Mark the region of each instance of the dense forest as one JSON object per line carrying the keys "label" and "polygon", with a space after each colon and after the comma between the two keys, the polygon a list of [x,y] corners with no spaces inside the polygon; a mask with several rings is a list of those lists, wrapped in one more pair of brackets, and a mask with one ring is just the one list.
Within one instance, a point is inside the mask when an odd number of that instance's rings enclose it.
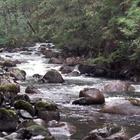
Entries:
{"label": "dense forest", "polygon": [[49,40],[54,43],[57,47],[62,49],[65,52],[77,56],[84,56],[89,64],[105,64],[109,68],[115,69],[121,65],[128,64],[134,65],[135,69],[139,69],[140,45],[140,39],[139,35],[140,25],[139,26],[140,18],[140,0],[112,0],[114,1],[106,0],[51,0],[9,0],[0,0],[0,42],[1,46],[8,46],[12,47],[17,46],[22,46],[34,42],[38,42],[42,41]]}
{"label": "dense forest", "polygon": [[140,0],[0,0],[0,140],[140,140],[140,47]]}

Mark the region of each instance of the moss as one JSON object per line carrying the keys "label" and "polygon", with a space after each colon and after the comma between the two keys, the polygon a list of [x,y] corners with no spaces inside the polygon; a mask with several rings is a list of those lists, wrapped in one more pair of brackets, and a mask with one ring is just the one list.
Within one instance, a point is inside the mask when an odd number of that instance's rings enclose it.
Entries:
{"label": "moss", "polygon": [[16,118],[17,116],[16,117],[16,112],[13,110],[2,108],[0,108],[0,119],[7,119]]}
{"label": "moss", "polygon": [[37,112],[40,111],[44,111],[48,110],[49,111],[54,111],[58,109],[56,105],[56,104],[49,102],[45,102],[39,101],[35,104],[35,108]]}
{"label": "moss", "polygon": [[19,101],[15,101],[14,105],[15,109],[21,109],[25,110],[31,114],[33,117],[35,113],[34,109],[30,103],[23,100],[17,100]]}
{"label": "moss", "polygon": [[110,61],[106,58],[102,56],[99,56],[99,57],[92,59],[94,58],[89,58],[86,63],[88,64],[92,64],[90,65],[95,64],[102,64],[100,65],[104,64],[108,64],[109,62]]}
{"label": "moss", "polygon": [[47,128],[44,127],[39,125],[33,125],[27,128],[33,135],[34,136],[40,135],[45,136],[45,140],[54,140],[54,139],[51,135]]}
{"label": "moss", "polygon": [[9,92],[16,93],[20,92],[20,87],[18,85],[14,84],[7,84],[3,85],[0,85],[0,91],[3,92]]}

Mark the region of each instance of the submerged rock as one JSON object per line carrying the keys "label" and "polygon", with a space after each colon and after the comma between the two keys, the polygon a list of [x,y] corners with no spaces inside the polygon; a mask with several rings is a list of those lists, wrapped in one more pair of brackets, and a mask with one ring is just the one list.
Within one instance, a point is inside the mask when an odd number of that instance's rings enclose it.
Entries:
{"label": "submerged rock", "polygon": [[122,128],[118,126],[114,125],[112,126],[108,126],[101,129],[97,129],[90,132],[88,136],[87,136],[82,140],[128,140],[128,138],[126,134]]}
{"label": "submerged rock", "polygon": [[80,96],[80,98],[74,101],[73,104],[86,105],[98,104],[102,104],[105,103],[105,99],[103,94],[97,89],[93,88],[85,88],[84,90],[80,91],[79,98]]}
{"label": "submerged rock", "polygon": [[55,64],[63,64],[63,60],[64,62],[63,58],[57,58],[54,57],[50,58],[50,59],[48,63],[49,63],[52,64],[50,63]]}
{"label": "submerged rock", "polygon": [[57,71],[53,69],[49,71],[43,76],[43,80],[48,83],[63,83],[64,81],[64,80],[60,73]]}
{"label": "submerged rock", "polygon": [[62,74],[66,74],[70,73],[74,70],[74,66],[70,66],[64,65],[60,68],[60,70]]}
{"label": "submerged rock", "polygon": [[110,83],[104,86],[103,92],[107,93],[110,92],[121,92],[134,91],[134,87],[133,87],[127,82],[122,81],[118,80],[117,81],[113,81]]}
{"label": "submerged rock", "polygon": [[44,136],[42,140],[46,139],[47,140],[54,140],[53,136],[51,135],[48,129],[42,126],[38,125],[33,125],[27,128],[27,129],[32,135],[32,137],[37,136]]}
{"label": "submerged rock", "polygon": [[40,94],[41,92],[35,87],[31,85],[32,86],[27,86],[26,90],[25,88],[25,93],[34,94]]}
{"label": "submerged rock", "polygon": [[19,80],[24,81],[26,78],[26,72],[23,70],[21,70],[17,68],[11,68],[9,69],[8,70],[9,74],[10,72],[10,76],[15,78],[15,80]]}
{"label": "submerged rock", "polygon": [[104,105],[103,109],[101,109],[101,112],[106,113],[114,114],[129,115],[140,115],[140,110],[138,106],[135,106],[131,104],[128,100],[122,99],[116,99],[118,100],[114,99],[115,100],[111,99],[113,100],[109,102]]}

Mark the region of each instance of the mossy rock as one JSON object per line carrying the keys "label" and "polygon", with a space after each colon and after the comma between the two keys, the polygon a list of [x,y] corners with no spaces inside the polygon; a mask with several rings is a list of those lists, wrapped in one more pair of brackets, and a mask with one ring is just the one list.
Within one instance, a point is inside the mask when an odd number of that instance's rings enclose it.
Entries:
{"label": "mossy rock", "polygon": [[27,111],[28,112],[29,112],[33,117],[35,113],[34,109],[30,103],[26,101],[22,100],[17,100],[19,101],[15,101],[14,105],[15,109],[22,109]]}
{"label": "mossy rock", "polygon": [[14,61],[6,60],[3,62],[3,66],[6,67],[15,67],[16,65],[16,63]]}
{"label": "mossy rock", "polygon": [[44,101],[39,101],[35,104],[35,108],[37,112],[40,111],[56,111],[58,109],[55,103],[53,103],[49,101],[43,102]]}
{"label": "mossy rock", "polygon": [[63,78],[59,72],[53,69],[51,70],[50,70],[43,76],[43,80],[49,83],[64,83],[64,79]]}
{"label": "mossy rock", "polygon": [[0,108],[0,119],[10,119],[16,116],[16,112],[13,110],[6,109],[4,108]]}
{"label": "mossy rock", "polygon": [[41,135],[45,137],[45,140],[54,140],[53,136],[51,135],[48,129],[42,126],[38,125],[33,125],[27,128],[27,130],[31,132],[30,133],[34,136],[36,136]]}
{"label": "mossy rock", "polygon": [[0,85],[0,92],[8,92],[15,93],[16,94],[20,92],[20,86],[16,84],[6,84],[4,85]]}
{"label": "mossy rock", "polygon": [[16,113],[16,111],[3,108],[0,108],[0,131],[11,131],[15,130],[18,124],[18,117]]}
{"label": "mossy rock", "polygon": [[14,99],[13,100],[14,102],[19,100],[23,100],[29,102],[30,102],[30,99],[28,95],[24,94],[20,95],[16,95]]}

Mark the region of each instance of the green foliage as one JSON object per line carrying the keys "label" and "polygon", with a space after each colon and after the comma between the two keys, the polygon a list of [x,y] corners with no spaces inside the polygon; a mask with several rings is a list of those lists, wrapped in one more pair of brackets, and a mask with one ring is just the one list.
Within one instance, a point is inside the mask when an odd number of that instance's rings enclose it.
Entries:
{"label": "green foliage", "polygon": [[105,63],[103,62],[111,63],[115,61],[121,61],[121,59],[126,59],[135,63],[137,62],[140,57],[140,23],[140,0],[113,0],[115,1],[107,0],[43,0],[1,0],[0,3],[0,45],[19,46],[27,42],[33,41],[46,40],[51,40],[55,43],[57,47],[72,53],[80,56],[84,56],[87,58],[91,57],[91,61],[95,63]]}

